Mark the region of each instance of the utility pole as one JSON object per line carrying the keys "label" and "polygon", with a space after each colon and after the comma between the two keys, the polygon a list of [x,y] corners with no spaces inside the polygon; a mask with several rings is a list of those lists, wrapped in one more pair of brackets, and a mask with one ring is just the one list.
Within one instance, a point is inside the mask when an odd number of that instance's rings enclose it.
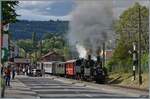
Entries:
{"label": "utility pole", "polygon": [[2,36],[2,32],[3,30],[1,25],[0,29],[1,27],[0,39],[0,66],[4,66],[1,64],[3,62],[1,61],[2,59],[2,39],[3,41]]}
{"label": "utility pole", "polygon": [[103,64],[102,62],[103,66],[101,67],[105,67],[105,42],[103,42]]}
{"label": "utility pole", "polygon": [[42,55],[42,39],[40,42],[40,58]]}
{"label": "utility pole", "polygon": [[139,41],[138,46],[139,52],[138,56],[139,54],[138,60],[139,60],[138,64],[139,70],[139,85],[143,84],[142,83],[142,79],[141,70],[141,16],[140,5],[139,8]]}

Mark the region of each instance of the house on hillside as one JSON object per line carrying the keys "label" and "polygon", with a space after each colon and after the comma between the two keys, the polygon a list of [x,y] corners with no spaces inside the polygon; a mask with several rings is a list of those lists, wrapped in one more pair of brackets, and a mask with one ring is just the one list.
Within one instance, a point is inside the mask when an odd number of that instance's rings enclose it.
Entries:
{"label": "house on hillside", "polygon": [[51,51],[49,52],[43,56],[41,57],[41,61],[45,62],[56,61],[64,61],[64,56],[63,56],[58,53],[54,51]]}
{"label": "house on hillside", "polygon": [[106,61],[110,59],[111,58],[113,54],[113,50],[106,50],[105,53],[105,57],[106,55],[105,59]]}
{"label": "house on hillside", "polygon": [[[105,50],[105,61],[107,61],[111,58],[113,54],[113,50],[110,49],[108,50],[109,49]],[[103,51],[101,51],[101,57],[103,57]]]}

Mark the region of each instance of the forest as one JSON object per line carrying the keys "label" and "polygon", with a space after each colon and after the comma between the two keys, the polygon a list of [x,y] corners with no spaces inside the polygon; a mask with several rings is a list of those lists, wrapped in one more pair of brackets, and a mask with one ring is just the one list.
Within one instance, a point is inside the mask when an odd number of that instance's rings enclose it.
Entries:
{"label": "forest", "polygon": [[10,32],[14,40],[23,39],[31,39],[32,37],[32,33],[35,32],[37,36],[38,41],[39,40],[43,38],[41,37],[43,37],[45,33],[54,33],[54,34],[56,33],[62,35],[68,31],[68,27],[69,21],[63,21],[59,20],[53,21],[55,20],[43,21],[36,21],[20,20],[16,21],[18,22],[12,23],[10,25]]}

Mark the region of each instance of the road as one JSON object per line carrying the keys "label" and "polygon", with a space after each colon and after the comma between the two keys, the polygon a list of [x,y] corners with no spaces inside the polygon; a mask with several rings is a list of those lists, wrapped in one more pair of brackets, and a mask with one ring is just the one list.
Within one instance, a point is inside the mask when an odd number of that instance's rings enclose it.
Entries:
{"label": "road", "polygon": [[[128,96],[124,94],[125,95],[118,93],[114,93],[110,92],[112,93],[103,90],[90,88],[87,87],[82,85],[78,85],[66,83],[61,81],[49,78],[41,77],[26,77],[24,78],[18,78],[19,80],[20,81],[30,88],[30,89],[38,95],[38,97],[43,98],[50,98],[48,99],[52,98],[69,99],[73,98],[76,99],[74,98],[82,99],[82,98],[84,99],[89,98],[93,99],[94,98],[132,98]],[[136,95],[135,97],[137,97]]]}

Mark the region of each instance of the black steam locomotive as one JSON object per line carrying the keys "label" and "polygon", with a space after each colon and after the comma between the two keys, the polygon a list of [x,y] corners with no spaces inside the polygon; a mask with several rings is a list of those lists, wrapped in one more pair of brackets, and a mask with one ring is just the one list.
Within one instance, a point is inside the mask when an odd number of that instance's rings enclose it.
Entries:
{"label": "black steam locomotive", "polygon": [[82,74],[81,78],[82,80],[91,81],[96,81],[98,83],[105,83],[107,74],[107,72],[106,68],[103,68],[102,66],[102,62],[99,55],[98,57],[97,55],[97,61],[92,60],[90,55],[89,54],[88,59],[82,59],[81,66],[81,76]]}

